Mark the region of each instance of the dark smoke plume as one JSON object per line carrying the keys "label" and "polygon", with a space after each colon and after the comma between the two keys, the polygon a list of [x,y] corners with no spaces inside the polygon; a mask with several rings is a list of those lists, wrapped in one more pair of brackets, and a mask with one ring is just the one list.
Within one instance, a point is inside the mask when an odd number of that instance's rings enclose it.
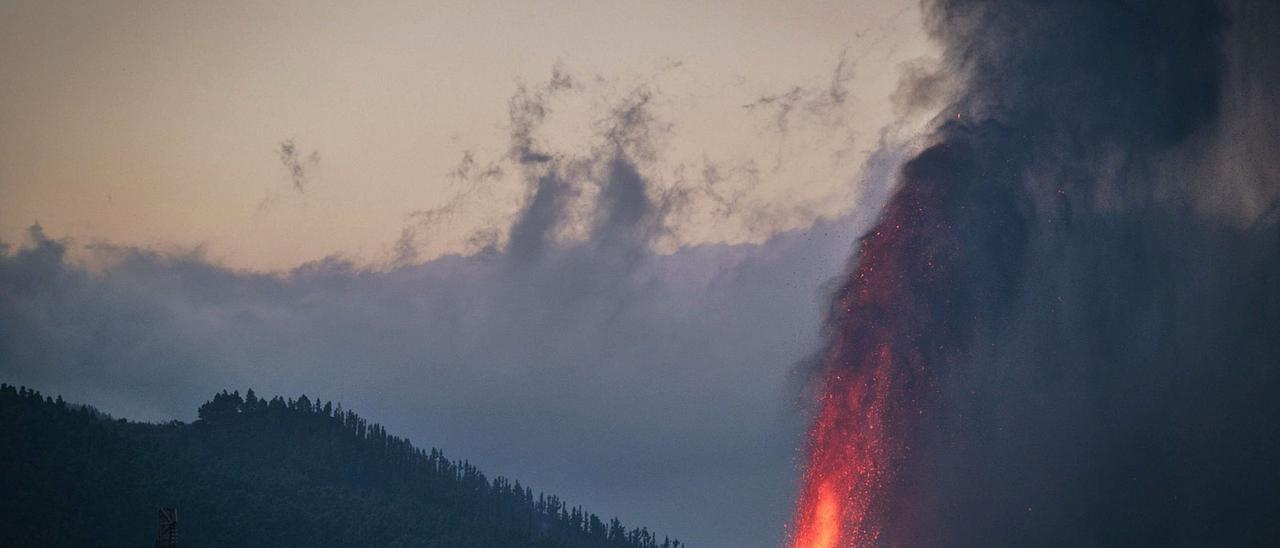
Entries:
{"label": "dark smoke plume", "polygon": [[[888,390],[887,404],[869,403],[889,432],[888,440],[858,441],[874,471],[869,519],[841,537],[904,546],[1081,545],[1259,545],[1280,539],[1280,299],[1280,244],[1277,89],[1280,4],[1265,2],[941,0],[927,3],[930,31],[946,48],[942,65],[961,85],[939,119],[932,145],[903,167],[897,192],[868,236],[829,317],[825,383],[854,390]],[[892,361],[887,376],[863,373],[881,358]]]}
{"label": "dark smoke plume", "polygon": [[282,165],[287,171],[294,190],[300,193],[305,191],[309,181],[308,169],[319,165],[320,157],[318,151],[312,151],[310,155],[303,157],[303,153],[299,151],[293,139],[287,139],[281,142],[277,151],[277,155]]}

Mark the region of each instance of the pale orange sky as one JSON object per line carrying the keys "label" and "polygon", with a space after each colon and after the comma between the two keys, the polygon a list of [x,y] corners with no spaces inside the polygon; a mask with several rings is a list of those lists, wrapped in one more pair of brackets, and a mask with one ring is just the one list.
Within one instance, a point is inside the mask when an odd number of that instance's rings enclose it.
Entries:
{"label": "pale orange sky", "polygon": [[[446,176],[469,149],[480,162],[500,160],[507,147],[507,104],[519,84],[542,85],[559,62],[583,87],[559,100],[539,136],[551,150],[571,155],[592,145],[591,126],[638,85],[654,92],[653,113],[672,128],[658,143],[658,161],[641,169],[661,187],[675,185],[710,162],[723,166],[756,165],[760,186],[745,194],[747,207],[778,214],[713,221],[693,217],[674,243],[751,240],[849,208],[857,196],[857,173],[883,127],[897,120],[890,101],[902,63],[931,54],[914,4],[893,1],[797,4],[769,2],[215,2],[5,2],[0,2],[0,241],[22,243],[26,227],[38,220],[53,236],[70,236],[79,244],[102,242],[184,249],[202,245],[212,259],[240,268],[281,269],[336,253],[366,264],[385,264],[411,212],[445,204],[466,184]],[[518,206],[524,189],[514,170],[509,170],[429,237],[422,256],[465,250],[464,239],[473,229],[500,221]],[[797,86],[821,90],[829,86],[843,51],[849,63],[843,75],[852,100],[838,112],[839,124],[798,113],[784,134],[777,131],[773,111],[742,108],[760,96],[782,94]],[[317,151],[321,161],[309,171],[305,192],[296,192],[275,152],[284,139],[293,139],[303,154]]]}

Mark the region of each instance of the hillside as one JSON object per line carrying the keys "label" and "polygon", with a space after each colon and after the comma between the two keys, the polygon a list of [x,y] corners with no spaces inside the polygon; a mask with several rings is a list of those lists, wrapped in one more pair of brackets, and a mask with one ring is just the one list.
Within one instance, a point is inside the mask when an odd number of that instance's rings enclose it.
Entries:
{"label": "hillside", "polygon": [[0,494],[0,546],[147,546],[154,542],[157,507],[178,507],[180,546],[412,546],[441,547],[679,547],[681,543],[661,538],[643,528],[626,529],[616,518],[610,521],[501,477],[490,479],[467,462],[450,460],[437,450],[424,451],[349,411],[305,397],[261,399],[252,393],[219,393],[201,407],[195,423],[146,424],[108,417],[86,406],[72,405],[25,388],[0,384]]}

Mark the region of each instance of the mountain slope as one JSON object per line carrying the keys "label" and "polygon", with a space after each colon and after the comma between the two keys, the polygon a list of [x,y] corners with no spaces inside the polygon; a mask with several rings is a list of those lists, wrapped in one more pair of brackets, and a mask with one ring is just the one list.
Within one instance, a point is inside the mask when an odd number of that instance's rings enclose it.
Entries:
{"label": "mountain slope", "polygon": [[71,405],[23,388],[0,384],[0,494],[0,546],[145,546],[154,541],[157,507],[178,507],[180,546],[261,546],[636,547],[681,546],[641,528],[626,530],[616,518],[606,523],[593,514],[500,477],[490,480],[468,462],[447,460],[438,450],[425,451],[346,410],[306,398],[266,400],[223,391],[201,407],[195,423],[145,424],[113,419],[84,406]]}

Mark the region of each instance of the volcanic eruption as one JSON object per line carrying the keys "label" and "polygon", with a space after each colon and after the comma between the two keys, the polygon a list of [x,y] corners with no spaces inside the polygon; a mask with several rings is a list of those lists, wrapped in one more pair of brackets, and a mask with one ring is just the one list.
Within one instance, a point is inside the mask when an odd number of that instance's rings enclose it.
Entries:
{"label": "volcanic eruption", "polygon": [[828,312],[825,345],[814,381],[818,389],[790,542],[798,548],[882,545],[1193,544],[1275,538],[1280,476],[1269,462],[1280,454],[1272,432],[1280,421],[1273,398],[1280,392],[1280,347],[1274,334],[1280,308],[1280,168],[1257,147],[1277,145],[1277,61],[1257,53],[1275,41],[1278,10],[1273,2],[927,1],[931,34],[944,45],[943,63],[960,84],[923,151],[906,164],[877,224],[863,238]]}
{"label": "volcanic eruption", "polygon": [[[830,311],[821,395],[811,435],[810,457],[804,478],[795,536],[796,547],[819,547],[873,544],[880,536],[879,499],[893,480],[900,457],[911,448],[907,438],[915,422],[924,420],[931,389],[930,369],[950,365],[964,358],[964,343],[978,324],[985,309],[976,303],[995,287],[966,283],[961,257],[990,253],[1019,254],[1026,228],[1011,203],[989,202],[977,221],[951,215],[946,206],[969,199],[957,194],[956,175],[965,176],[964,151],[954,144],[937,146],[904,167],[902,186],[887,205],[879,224],[862,239],[852,274],[836,295]],[[973,221],[985,234],[966,233],[956,225]],[[977,247],[961,238],[980,236]],[[962,207],[957,210],[970,215],[970,208]]]}

